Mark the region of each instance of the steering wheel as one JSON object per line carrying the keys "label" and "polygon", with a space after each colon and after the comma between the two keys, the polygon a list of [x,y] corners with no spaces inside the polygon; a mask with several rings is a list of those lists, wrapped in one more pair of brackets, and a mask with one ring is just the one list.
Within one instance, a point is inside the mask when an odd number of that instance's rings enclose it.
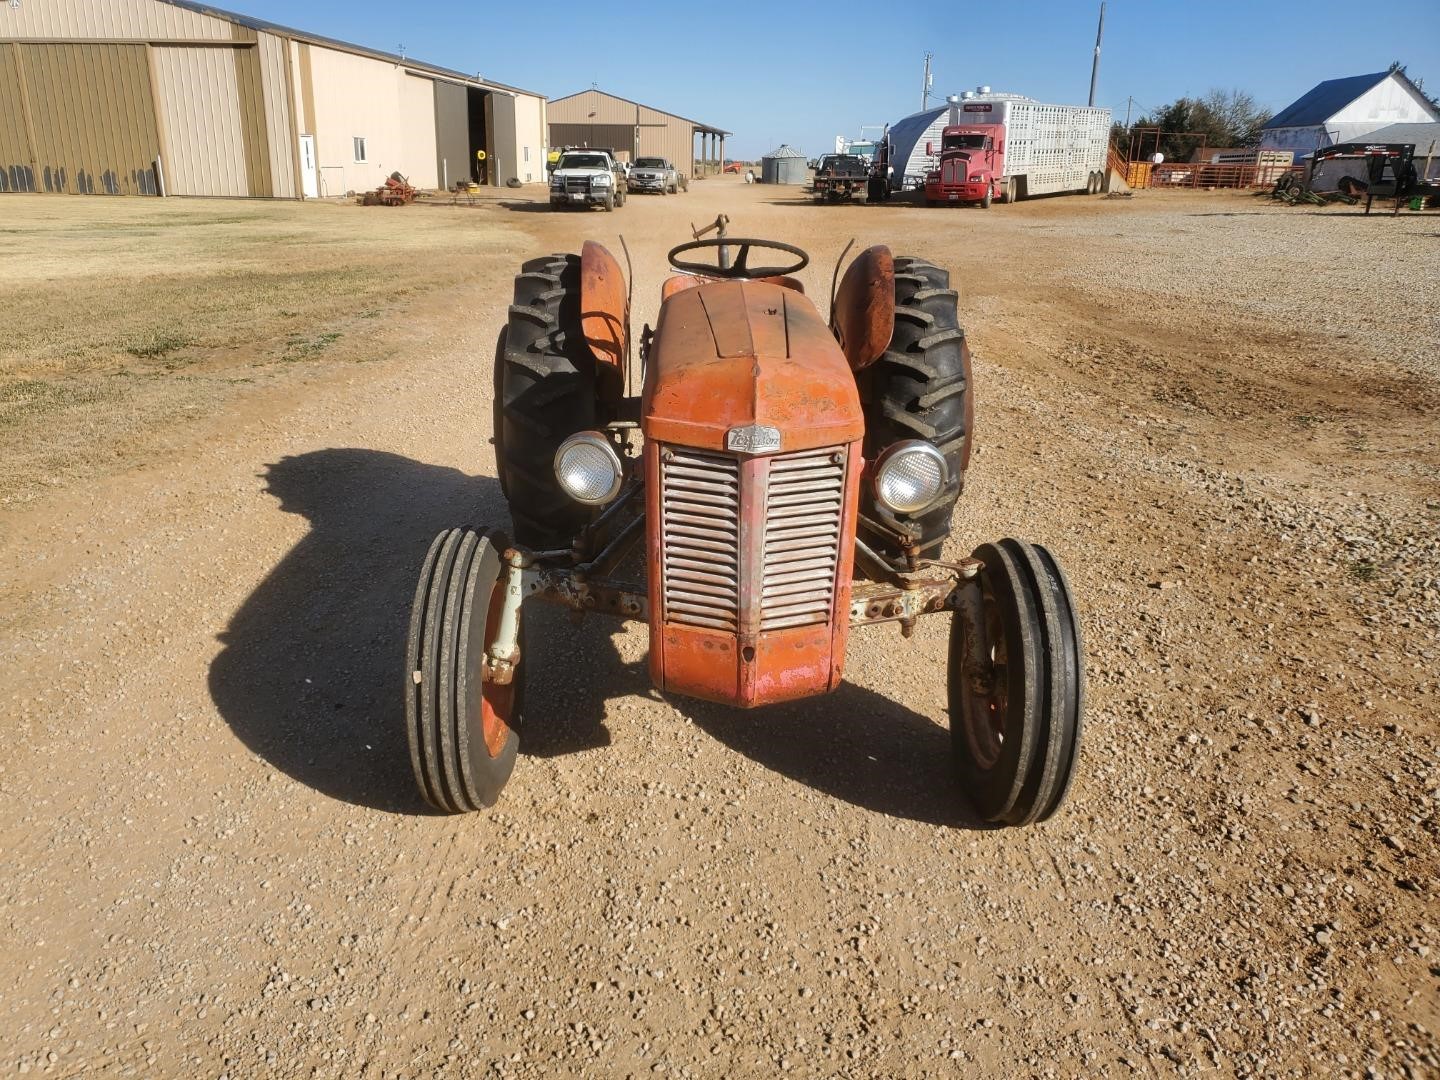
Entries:
{"label": "steering wheel", "polygon": [[[805,251],[792,245],[761,239],[715,237],[688,242],[671,249],[667,256],[670,266],[677,270],[709,277],[732,279],[748,279],[789,276],[798,272],[809,264],[809,256]],[[690,250],[727,247],[736,251],[732,264],[728,267],[681,260],[676,257]],[[796,257],[796,261],[785,266],[747,267],[751,248],[760,248],[780,251]]]}

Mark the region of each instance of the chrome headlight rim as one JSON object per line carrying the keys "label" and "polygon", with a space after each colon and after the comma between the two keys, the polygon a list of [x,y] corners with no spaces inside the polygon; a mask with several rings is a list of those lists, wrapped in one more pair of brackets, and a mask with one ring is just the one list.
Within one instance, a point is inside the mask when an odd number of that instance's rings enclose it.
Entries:
{"label": "chrome headlight rim", "polygon": [[[589,506],[603,506],[614,500],[623,484],[623,469],[621,461],[610,442],[602,433],[595,431],[585,431],[574,434],[563,441],[557,449],[552,463],[557,482],[564,493],[575,502]],[[599,451],[611,468],[610,482],[603,495],[592,497],[579,496],[564,480],[563,463],[568,452],[580,444]]]}
{"label": "chrome headlight rim", "polygon": [[[949,465],[944,456],[932,443],[924,440],[903,440],[886,448],[876,460],[873,472],[873,485],[877,500],[884,507],[894,513],[912,515],[922,513],[938,503],[945,491],[950,479]],[[937,467],[938,477],[934,493],[923,503],[908,503],[900,505],[887,499],[884,493],[884,482],[887,469],[894,467],[898,459],[913,455],[919,455],[935,463]]]}

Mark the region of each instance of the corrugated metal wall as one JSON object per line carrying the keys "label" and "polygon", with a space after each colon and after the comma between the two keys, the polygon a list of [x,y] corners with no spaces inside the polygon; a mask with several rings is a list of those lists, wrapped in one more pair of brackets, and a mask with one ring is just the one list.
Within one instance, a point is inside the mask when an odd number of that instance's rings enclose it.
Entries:
{"label": "corrugated metal wall", "polygon": [[634,126],[630,124],[559,124],[552,121],[550,125],[550,146],[557,147],[584,145],[610,148],[630,159],[634,157]]}
{"label": "corrugated metal wall", "polygon": [[272,196],[292,198],[299,196],[297,175],[298,134],[292,125],[286,39],[261,32],[258,36],[258,56],[265,114],[264,119],[268,141],[267,152]]}
{"label": "corrugated metal wall", "polygon": [[643,156],[658,156],[667,158],[678,168],[688,173],[692,168],[695,151],[694,125],[688,120],[595,90],[588,90],[567,98],[549,102],[547,106],[550,146],[560,146],[580,143],[611,146],[633,158]]}
{"label": "corrugated metal wall", "polygon": [[[430,177],[428,187],[440,187],[440,178],[431,171],[438,159],[434,80],[410,74],[401,76],[399,89],[401,117],[402,162],[423,163],[423,169],[418,170],[418,177]],[[411,174],[417,168],[412,165],[408,171],[402,167],[400,171],[412,179],[412,183],[422,182]]]}
{"label": "corrugated metal wall", "polygon": [[27,191],[35,189],[33,154],[26,128],[25,112],[22,106],[22,84],[20,72],[18,47],[11,45],[0,45],[0,191]]}
{"label": "corrugated metal wall", "polygon": [[241,107],[240,79],[233,48],[193,47],[158,47],[153,50],[155,77],[166,136],[165,180],[168,193],[178,195],[246,196],[252,193]]}
{"label": "corrugated metal wall", "polygon": [[[153,163],[161,151],[144,44],[27,44],[10,48],[22,80],[20,104],[24,107],[34,142],[33,186],[27,190],[93,194],[155,194]],[[3,108],[14,110],[8,100]]]}
{"label": "corrugated metal wall", "polygon": [[233,23],[152,0],[23,0],[18,6],[7,4],[0,8],[0,38],[50,38],[85,39],[112,38],[150,40],[202,38],[212,40],[230,40]]}

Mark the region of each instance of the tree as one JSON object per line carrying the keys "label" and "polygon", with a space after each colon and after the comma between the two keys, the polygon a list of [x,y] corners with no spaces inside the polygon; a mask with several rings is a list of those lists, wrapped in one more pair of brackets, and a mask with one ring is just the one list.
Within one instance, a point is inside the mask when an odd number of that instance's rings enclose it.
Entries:
{"label": "tree", "polygon": [[[1202,98],[1182,97],[1151,114],[1143,115],[1128,133],[1121,127],[1121,138],[1128,144],[1131,132],[1141,128],[1160,129],[1159,150],[1168,161],[1185,161],[1200,147],[1226,148],[1255,146],[1259,142],[1262,130],[1272,114],[1257,105],[1252,95],[1238,89],[1228,91],[1213,89]],[[1146,154],[1155,152],[1153,144],[1147,139],[1144,146],[1136,149]]]}

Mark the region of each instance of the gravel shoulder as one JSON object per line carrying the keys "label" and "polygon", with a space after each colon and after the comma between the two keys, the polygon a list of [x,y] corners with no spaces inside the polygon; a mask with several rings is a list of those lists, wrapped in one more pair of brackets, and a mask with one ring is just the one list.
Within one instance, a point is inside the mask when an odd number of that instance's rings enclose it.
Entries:
{"label": "gravel shoulder", "polygon": [[[1437,651],[1440,647],[1440,342],[1433,214],[1367,219],[1296,211],[1231,193],[1052,199],[981,211],[811,206],[797,191],[701,181],[682,197],[634,198],[613,215],[533,212],[524,205],[398,211],[503,239],[454,286],[416,291],[357,333],[378,359],[361,367],[318,365],[235,397],[225,412],[135,439],[149,457],[0,512],[0,695],[9,747],[1,764],[0,1067],[39,1075],[540,1075],[1119,1076],[1154,1074],[1424,1076],[1440,1074]],[[978,450],[948,553],[1008,534],[1046,543],[1070,570],[1084,620],[1090,691],[1081,772],[1065,809],[1044,827],[1012,832],[977,828],[949,774],[942,620],[924,622],[911,642],[878,627],[852,639],[846,686],[827,699],[744,714],[655,694],[647,680],[643,629],[536,612],[530,627],[531,710],[543,720],[497,810],[458,820],[425,815],[410,788],[397,678],[414,572],[440,527],[505,519],[488,441],[490,357],[519,260],[625,234],[636,271],[636,323],[654,320],[664,252],[722,209],[737,235],[773,236],[811,251],[806,290],[823,305],[835,260],[851,236],[954,267],[976,362]]]}

